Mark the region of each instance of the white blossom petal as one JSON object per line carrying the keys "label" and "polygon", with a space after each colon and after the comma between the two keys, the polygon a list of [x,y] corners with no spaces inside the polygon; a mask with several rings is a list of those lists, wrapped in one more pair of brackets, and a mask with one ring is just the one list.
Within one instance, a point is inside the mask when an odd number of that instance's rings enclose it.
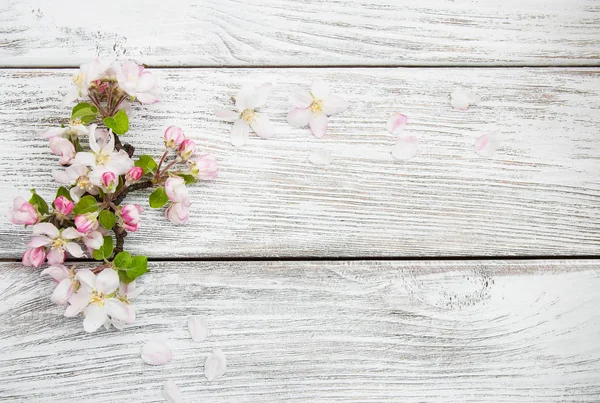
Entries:
{"label": "white blossom petal", "polygon": [[77,272],[75,276],[75,280],[79,281],[82,285],[86,287],[90,290],[96,288],[96,276],[91,270],[87,269],[82,269],[78,271]]}
{"label": "white blossom petal", "polygon": [[37,223],[39,224],[35,224],[32,228],[33,233],[37,235],[44,234],[42,235],[47,235],[51,238],[55,238],[59,236],[59,231],[53,224],[49,223]]}
{"label": "white blossom petal", "polygon": [[168,346],[164,342],[156,340],[147,342],[142,348],[141,355],[143,361],[148,364],[153,365],[163,365],[169,362],[172,358],[172,354]]}
{"label": "white blossom petal", "polygon": [[90,148],[94,153],[98,153],[101,149],[97,141],[95,132],[96,130],[97,124],[93,124],[88,127],[88,132]]}
{"label": "white blossom petal", "polygon": [[164,397],[168,403],[182,403],[183,399],[180,390],[173,380],[167,380],[164,385],[162,393]]}
{"label": "white blossom petal", "polygon": [[71,295],[68,300],[69,305],[66,309],[64,313],[64,317],[73,317],[77,315],[81,312],[88,306],[89,302],[90,292],[85,291],[80,289],[78,292]]}
{"label": "white blossom petal", "polygon": [[300,87],[296,87],[290,95],[290,101],[295,107],[299,108],[304,109],[308,108],[311,104],[313,100],[312,96],[311,96],[310,92]]}
{"label": "white blossom petal", "polygon": [[245,120],[239,119],[234,122],[231,131],[231,142],[233,146],[239,147],[244,145],[249,135],[250,128],[248,124]]}
{"label": "white blossom petal", "polygon": [[330,152],[326,150],[314,150],[309,156],[309,161],[314,164],[317,165],[330,165],[333,160],[333,158]]}
{"label": "white blossom petal", "polygon": [[322,107],[323,112],[327,115],[334,115],[342,112],[346,110],[349,106],[347,101],[339,96],[331,94],[327,99],[323,101]]}
{"label": "white blossom petal", "polygon": [[268,138],[274,135],[274,129],[273,125],[267,117],[262,115],[258,115],[255,120],[251,123],[251,127],[258,136],[262,138]]}
{"label": "white blossom petal", "polygon": [[71,295],[73,290],[73,286],[72,282],[70,278],[66,278],[61,280],[54,290],[51,296],[51,301],[59,305],[66,305]]}
{"label": "white blossom petal", "polygon": [[65,246],[66,250],[74,257],[82,257],[85,255],[80,245],[74,242],[67,242]]}
{"label": "white blossom petal", "polygon": [[212,381],[220,377],[225,374],[226,370],[226,358],[223,352],[219,349],[215,349],[208,357],[205,363],[205,375],[208,380]]}
{"label": "white blossom petal", "polygon": [[106,310],[107,315],[114,319],[121,321],[127,321],[129,318],[129,311],[127,305],[122,301],[116,298],[109,298],[105,300]]}
{"label": "white blossom petal", "polygon": [[50,275],[53,279],[54,281],[59,282],[65,279],[70,277],[70,274],[68,269],[63,265],[54,265],[44,269],[41,273],[41,275],[46,274]]}
{"label": "white blossom petal", "polygon": [[500,134],[497,130],[489,133],[484,134],[476,139],[475,144],[475,152],[479,155],[483,157],[488,158],[494,155],[497,149],[500,144]]}
{"label": "white blossom petal", "polygon": [[258,97],[255,88],[251,86],[247,85],[241,88],[237,95],[235,99],[235,104],[236,108],[240,113],[247,109],[254,109],[257,102]]}
{"label": "white blossom petal", "polygon": [[330,94],[330,90],[328,85],[324,80],[320,79],[315,79],[312,83],[311,88],[311,92],[314,98],[318,99],[319,100],[327,100]]}
{"label": "white blossom petal", "polygon": [[405,128],[407,124],[408,120],[406,115],[399,113],[391,115],[386,124],[386,129],[390,134],[394,134],[396,135],[401,133]]}
{"label": "white blossom petal", "polygon": [[96,276],[96,289],[100,292],[104,294],[110,294],[117,290],[119,286],[119,277],[117,272],[114,269],[108,268],[105,269]]}
{"label": "white blossom petal", "polygon": [[418,138],[415,136],[407,136],[405,137],[400,137],[397,141],[392,151],[392,155],[395,159],[402,160],[407,160],[412,158],[417,155],[418,151]]}
{"label": "white blossom petal", "polygon": [[208,337],[209,333],[208,325],[204,319],[198,316],[193,316],[188,319],[188,328],[190,332],[192,338],[194,342],[202,342]]}
{"label": "white blossom petal", "polygon": [[324,136],[327,126],[328,122],[328,118],[325,114],[321,113],[316,116],[312,115],[310,119],[309,125],[314,136],[320,138]]}
{"label": "white blossom petal", "polygon": [[309,108],[296,108],[289,112],[287,120],[290,125],[294,127],[304,127],[308,125],[310,121],[312,114]]}
{"label": "white blossom petal", "polygon": [[95,161],[95,156],[93,153],[87,152],[79,152],[75,155],[74,160],[75,164],[81,164],[87,166],[95,166],[96,162]]}
{"label": "white blossom petal", "polygon": [[456,109],[461,110],[467,110],[469,106],[476,103],[480,101],[480,97],[467,89],[459,88],[454,90],[451,94],[451,106]]}
{"label": "white blossom petal", "polygon": [[270,83],[265,83],[256,88],[256,93],[255,104],[253,108],[263,107],[266,102],[272,90],[273,85]]}
{"label": "white blossom petal", "polygon": [[85,317],[83,321],[84,330],[89,333],[95,331],[101,327],[105,323],[106,319],[106,308],[104,305],[94,304],[89,304],[84,310],[84,315]]}
{"label": "white blossom petal", "polygon": [[47,246],[51,244],[54,241],[46,236],[40,235],[41,236],[37,236],[33,237],[27,245],[28,248],[35,248],[43,246]]}
{"label": "white blossom petal", "polygon": [[215,107],[215,115],[220,118],[230,122],[234,122],[235,120],[239,119],[241,113],[234,111],[220,109],[216,109]]}
{"label": "white blossom petal", "polygon": [[86,234],[84,234],[79,232],[76,228],[72,227],[68,227],[62,231],[61,236],[63,239],[70,240],[80,238]]}

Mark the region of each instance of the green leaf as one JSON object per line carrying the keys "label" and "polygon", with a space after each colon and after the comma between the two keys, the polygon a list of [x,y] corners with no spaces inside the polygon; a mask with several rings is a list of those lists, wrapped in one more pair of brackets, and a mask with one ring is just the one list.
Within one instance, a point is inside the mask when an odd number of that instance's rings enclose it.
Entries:
{"label": "green leaf", "polygon": [[127,277],[133,280],[138,277],[139,277],[148,271],[147,264],[147,256],[134,256],[131,261],[130,268],[125,272]]}
{"label": "green leaf", "polygon": [[36,208],[40,214],[48,214],[49,210],[48,206],[44,199],[35,192],[35,189],[31,189],[32,195],[32,196],[29,201],[29,203],[35,207],[37,207]]}
{"label": "green leaf", "polygon": [[98,250],[94,251],[93,255],[94,259],[99,260],[103,260],[107,259],[112,255],[114,248],[113,241],[111,236],[106,236],[102,238],[104,238],[104,242],[103,244]]}
{"label": "green leaf", "polygon": [[155,173],[158,167],[158,166],[154,159],[151,157],[147,155],[143,155],[139,157],[139,158],[135,163],[136,168],[137,167],[141,167],[143,169],[143,173],[145,174],[150,173]]}
{"label": "green leaf", "polygon": [[158,187],[149,197],[149,203],[150,207],[155,208],[159,208],[163,206],[167,203],[169,199],[168,198],[164,187]]}
{"label": "green leaf", "polygon": [[96,212],[98,209],[98,203],[96,199],[91,195],[87,195],[80,199],[80,201],[76,205],[73,211],[75,215],[84,214],[92,212]]}
{"label": "green leaf", "polygon": [[62,186],[58,188],[55,199],[61,196],[63,196],[68,199],[68,200],[73,201],[71,196],[69,190]]}
{"label": "green leaf", "polygon": [[108,210],[104,210],[100,212],[98,219],[99,223],[105,228],[109,230],[113,228],[116,223],[116,217],[114,213]]}
{"label": "green leaf", "polygon": [[185,180],[185,184],[190,184],[196,182],[196,180],[194,176],[189,174],[177,173],[176,175],[184,179]]}
{"label": "green leaf", "polygon": [[113,117],[105,117],[104,122],[107,128],[112,129],[113,132],[120,135],[126,133],[129,129],[129,119],[124,109],[120,109]]}
{"label": "green leaf", "polygon": [[122,251],[116,255],[113,261],[113,265],[118,268],[125,269],[131,268],[130,267],[132,263],[132,258],[129,252],[125,251]]}
{"label": "green leaf", "polygon": [[96,115],[98,111],[96,107],[88,102],[83,102],[76,105],[73,109],[72,113],[71,120],[76,120],[76,119],[80,120],[83,124],[87,125],[96,119]]}
{"label": "green leaf", "polygon": [[119,269],[118,273],[120,281],[126,284],[128,284],[132,282],[134,280],[127,277],[126,271],[120,270]]}

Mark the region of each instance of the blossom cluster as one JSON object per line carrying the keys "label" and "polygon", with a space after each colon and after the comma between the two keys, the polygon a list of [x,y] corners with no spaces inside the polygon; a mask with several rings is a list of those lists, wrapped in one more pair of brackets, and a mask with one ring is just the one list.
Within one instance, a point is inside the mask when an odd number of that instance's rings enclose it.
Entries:
{"label": "blossom cluster", "polygon": [[[34,189],[30,200],[17,196],[8,215],[12,223],[32,228],[33,235],[21,260],[25,266],[36,267],[48,265],[41,273],[49,275],[57,284],[51,298],[54,303],[66,306],[64,316],[73,317],[83,314],[84,329],[90,333],[102,326],[121,328],[135,320],[135,311],[129,300],[140,292],[135,280],[148,271],[146,256],[133,256],[124,249],[124,239],[128,232],[138,231],[142,223],[143,207],[137,204],[124,204],[125,197],[132,191],[155,187],[149,198],[150,208],[165,208],[165,217],[175,225],[185,224],[189,217],[190,200],[186,184],[215,179],[218,169],[216,158],[199,151],[195,142],[176,126],[169,126],[163,134],[164,152],[160,158],[144,155],[134,158],[134,146],[121,143],[119,136],[129,132],[129,112],[133,103],[148,104],[158,102],[158,88],[156,78],[148,69],[131,61],[120,63],[96,60],[81,67],[64,102],[68,104],[82,97],[88,98],[73,107],[69,120],[60,127],[49,129],[41,136],[49,140],[50,149],[64,168],[53,171],[53,178],[60,185],[50,206]],[[67,255],[77,258],[92,257],[98,264],[81,264],[82,268],[65,266]]]}

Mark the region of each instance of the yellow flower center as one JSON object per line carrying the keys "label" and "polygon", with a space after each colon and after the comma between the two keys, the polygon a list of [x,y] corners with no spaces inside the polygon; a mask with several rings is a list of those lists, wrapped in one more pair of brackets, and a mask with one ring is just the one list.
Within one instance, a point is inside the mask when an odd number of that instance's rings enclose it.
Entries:
{"label": "yellow flower center", "polygon": [[313,101],[309,107],[309,108],[313,115],[316,115],[322,112],[322,100],[314,99],[313,100]]}
{"label": "yellow flower center", "polygon": [[90,182],[88,177],[86,176],[80,176],[77,181],[77,185],[80,189],[85,190],[91,190],[92,186],[93,186]]}
{"label": "yellow flower center", "polygon": [[82,124],[81,119],[77,118],[72,120],[71,119],[70,125],[73,126]]}
{"label": "yellow flower center", "polygon": [[104,295],[101,293],[95,290],[93,290],[89,300],[90,305],[91,304],[96,304],[100,306],[103,306],[104,304]]}
{"label": "yellow flower center", "polygon": [[101,152],[97,154],[96,155],[96,164],[102,166],[104,166],[109,160],[109,155]]}
{"label": "yellow flower center", "polygon": [[58,237],[54,239],[52,243],[52,248],[60,248],[62,249],[66,244],[68,242],[60,237]]}
{"label": "yellow flower center", "polygon": [[74,76],[72,80],[75,85],[80,86],[83,82],[83,74],[80,73],[75,76]]}
{"label": "yellow flower center", "polygon": [[257,115],[254,110],[250,109],[246,109],[242,114],[242,119],[243,119],[248,123],[252,123],[256,120],[257,116]]}

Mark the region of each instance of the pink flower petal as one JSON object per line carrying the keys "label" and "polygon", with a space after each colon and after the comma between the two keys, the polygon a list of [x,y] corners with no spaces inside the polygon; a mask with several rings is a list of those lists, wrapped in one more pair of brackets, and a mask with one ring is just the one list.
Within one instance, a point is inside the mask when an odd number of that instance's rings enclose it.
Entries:
{"label": "pink flower petal", "polygon": [[312,115],[309,125],[314,136],[320,138],[324,136],[327,127],[328,119],[325,114],[320,114],[316,116]]}
{"label": "pink flower petal", "polygon": [[190,332],[192,338],[194,342],[202,342],[208,337],[209,333],[208,325],[204,319],[198,316],[193,316],[188,319],[188,328]]}
{"label": "pink flower petal", "polygon": [[314,150],[308,157],[310,162],[316,165],[321,165],[323,166],[331,164],[333,160],[333,158],[330,152],[326,150]]}
{"label": "pink flower petal", "polygon": [[418,138],[415,136],[408,136],[406,137],[400,137],[397,141],[392,151],[392,155],[395,159],[402,160],[407,160],[412,158],[417,155],[418,151]]}
{"label": "pink flower petal", "polygon": [[148,364],[153,365],[163,365],[167,363],[171,360],[173,356],[168,346],[164,342],[156,340],[147,342],[142,348],[141,355],[143,361]]}
{"label": "pink flower petal", "polygon": [[405,128],[407,124],[408,119],[406,115],[399,113],[391,115],[386,124],[386,129],[389,133],[397,135],[401,133]]}
{"label": "pink flower petal", "polygon": [[225,374],[226,370],[226,359],[224,353],[219,349],[215,349],[208,357],[205,363],[205,375],[208,380],[212,381],[220,377]]}
{"label": "pink flower petal", "polygon": [[183,403],[183,398],[180,390],[173,380],[167,380],[164,385],[162,393],[167,402],[168,403]]}
{"label": "pink flower petal", "polygon": [[479,155],[486,158],[493,156],[500,143],[500,136],[498,131],[488,133],[484,134],[476,139],[475,144],[475,152]]}

